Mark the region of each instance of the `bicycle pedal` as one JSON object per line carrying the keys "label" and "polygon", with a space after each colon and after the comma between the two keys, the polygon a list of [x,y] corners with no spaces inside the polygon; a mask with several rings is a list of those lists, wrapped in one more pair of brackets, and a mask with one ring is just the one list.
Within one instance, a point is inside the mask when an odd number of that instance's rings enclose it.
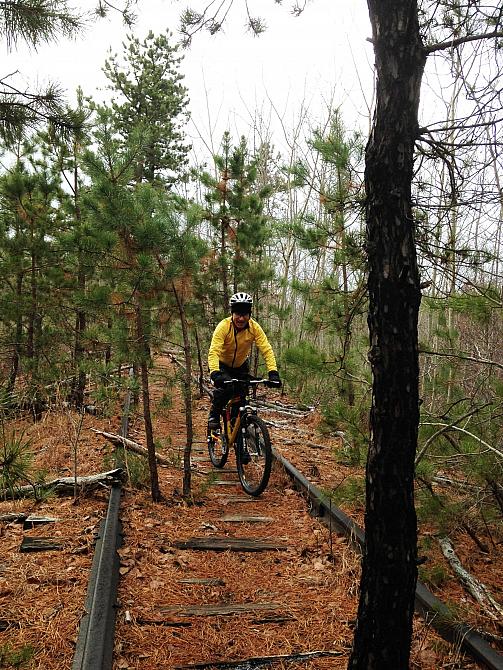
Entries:
{"label": "bicycle pedal", "polygon": [[244,452],[243,452],[241,456],[241,460],[244,465],[249,464],[251,461],[251,457],[247,450]]}

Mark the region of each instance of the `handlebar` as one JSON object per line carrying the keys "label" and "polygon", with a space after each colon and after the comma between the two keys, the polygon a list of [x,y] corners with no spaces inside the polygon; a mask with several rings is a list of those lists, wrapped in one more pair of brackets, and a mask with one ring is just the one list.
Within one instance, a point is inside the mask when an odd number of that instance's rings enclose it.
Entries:
{"label": "handlebar", "polygon": [[225,380],[223,383],[224,385],[229,384],[235,384],[235,383],[244,385],[249,386],[255,386],[261,384],[265,384],[271,387],[280,387],[282,382],[277,381],[273,381],[266,378],[260,379],[237,379]]}

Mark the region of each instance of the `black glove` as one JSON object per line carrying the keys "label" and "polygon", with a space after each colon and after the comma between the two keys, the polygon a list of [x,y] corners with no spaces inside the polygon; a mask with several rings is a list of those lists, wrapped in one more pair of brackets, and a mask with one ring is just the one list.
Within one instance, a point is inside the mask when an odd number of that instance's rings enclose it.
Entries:
{"label": "black glove", "polygon": [[220,371],[215,371],[210,374],[211,380],[216,388],[224,388],[224,382],[232,379],[227,373]]}
{"label": "black glove", "polygon": [[269,381],[268,386],[270,387],[274,387],[278,388],[282,386],[282,384],[278,371],[274,370],[270,370],[268,374]]}

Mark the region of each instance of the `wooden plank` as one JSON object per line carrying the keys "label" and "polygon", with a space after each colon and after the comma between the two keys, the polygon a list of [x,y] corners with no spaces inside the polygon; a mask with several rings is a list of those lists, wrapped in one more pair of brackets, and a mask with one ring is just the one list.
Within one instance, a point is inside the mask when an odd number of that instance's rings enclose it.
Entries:
{"label": "wooden plank", "polygon": [[194,537],[184,541],[177,541],[172,544],[178,548],[184,549],[223,551],[229,550],[234,551],[256,551],[279,550],[285,550],[289,547],[285,544],[267,539],[255,538],[225,537],[212,536],[208,537]]}
{"label": "wooden plank", "polygon": [[53,550],[59,550],[63,549],[63,545],[61,541],[56,539],[44,537],[24,537],[20,547],[20,552],[24,553],[29,552]]}
{"label": "wooden plank", "polygon": [[218,519],[223,522],[230,523],[269,523],[274,521],[273,517],[261,516],[232,515],[227,515]]}
{"label": "wooden plank", "polygon": [[168,612],[182,616],[227,616],[236,614],[249,613],[260,611],[271,611],[279,609],[283,606],[278,603],[245,603],[241,604],[214,604],[187,606],[185,605],[161,606],[159,611]]}
{"label": "wooden plank", "polygon": [[218,578],[189,578],[185,579],[181,579],[178,583],[183,584],[198,584],[212,586],[224,586],[226,582],[222,579]]}
{"label": "wooden plank", "polygon": [[235,486],[239,484],[240,483],[236,480],[216,480],[211,482],[212,485],[223,486]]}
{"label": "wooden plank", "polygon": [[249,503],[261,503],[265,502],[263,498],[255,498],[251,496],[229,496],[226,494],[217,494],[216,492],[215,497],[222,498],[222,504]]}

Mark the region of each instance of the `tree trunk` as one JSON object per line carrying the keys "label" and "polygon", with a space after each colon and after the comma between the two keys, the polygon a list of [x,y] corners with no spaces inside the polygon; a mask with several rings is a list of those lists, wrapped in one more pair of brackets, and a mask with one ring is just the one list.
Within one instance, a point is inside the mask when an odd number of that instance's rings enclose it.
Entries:
{"label": "tree trunk", "polygon": [[81,409],[84,404],[86,381],[86,372],[80,368],[84,357],[83,336],[86,326],[86,316],[85,312],[79,309],[76,316],[76,334],[75,339],[74,362],[76,375],[73,382],[72,397],[72,401],[77,409]]}
{"label": "tree trunk", "polygon": [[[81,368],[84,357],[84,350],[83,341],[86,328],[86,313],[82,308],[78,308],[76,313],[75,328],[74,360],[75,376],[72,385],[71,400],[78,409],[82,408],[84,404],[86,381],[86,373]],[[73,190],[75,211],[75,220],[80,226],[81,218],[81,212],[79,202],[80,193],[79,186],[77,161],[75,161],[74,170]],[[77,279],[79,292],[83,298],[86,288],[86,274],[83,266],[80,249],[79,248],[78,261],[78,274]]]}
{"label": "tree trunk", "polygon": [[184,448],[184,459],[183,494],[184,498],[189,498],[191,494],[191,464],[190,459],[193,439],[192,400],[191,380],[192,372],[192,361],[190,340],[188,326],[184,306],[176,290],[174,283],[171,283],[176,300],[179,312],[183,338],[184,346],[185,369],[184,374],[184,394],[185,410],[186,432],[187,437],[186,444]]}
{"label": "tree trunk", "polygon": [[[106,367],[110,364],[112,356],[112,352],[111,345],[112,344],[108,343],[105,348],[104,360]],[[109,339],[111,342],[112,336],[111,334],[113,325],[112,319],[108,318],[107,321],[107,327],[109,335]]]}
{"label": "tree trunk", "polygon": [[142,390],[143,411],[146,443],[147,447],[151,489],[151,497],[154,502],[159,502],[162,498],[159,486],[158,474],[153,432],[150,404],[148,365],[150,357],[150,349],[145,332],[141,305],[137,297],[138,302],[135,307],[137,339],[140,355],[141,390]]}
{"label": "tree trunk", "polygon": [[357,623],[349,668],[361,670],[407,670],[409,662],[417,571],[417,524],[413,498],[414,464],[419,417],[417,328],[420,294],[411,203],[414,143],[418,130],[417,116],[421,81],[426,55],[419,33],[417,4],[410,0],[368,0],[376,60],[377,82],[377,104],[373,127],[367,147],[365,172],[368,263],[370,359],[373,376],[373,392],[370,418],[371,442],[368,455],[365,524],[366,532]]}
{"label": "tree trunk", "polygon": [[32,251],[31,257],[30,276],[30,303],[28,317],[26,345],[26,357],[32,361],[35,357],[35,323],[36,319],[38,295],[37,292],[37,265],[34,252]]}
{"label": "tree trunk", "polygon": [[199,371],[198,382],[199,391],[201,399],[204,395],[204,373],[202,360],[201,353],[200,341],[199,340],[197,328],[195,326],[194,331],[197,351],[198,367]]}
{"label": "tree trunk", "polygon": [[[8,393],[13,393],[15,388],[19,367],[21,352],[21,343],[23,331],[23,324],[22,315],[18,314],[16,319],[15,338],[12,358],[7,387]],[[21,298],[22,294],[23,276],[23,272],[18,272],[16,278],[16,296],[18,301],[18,305],[22,305]]]}
{"label": "tree trunk", "polygon": [[224,312],[226,312],[228,308],[230,296],[229,291],[229,284],[227,262],[226,233],[228,224],[226,216],[221,220],[220,239],[220,262],[222,275],[223,305]]}

